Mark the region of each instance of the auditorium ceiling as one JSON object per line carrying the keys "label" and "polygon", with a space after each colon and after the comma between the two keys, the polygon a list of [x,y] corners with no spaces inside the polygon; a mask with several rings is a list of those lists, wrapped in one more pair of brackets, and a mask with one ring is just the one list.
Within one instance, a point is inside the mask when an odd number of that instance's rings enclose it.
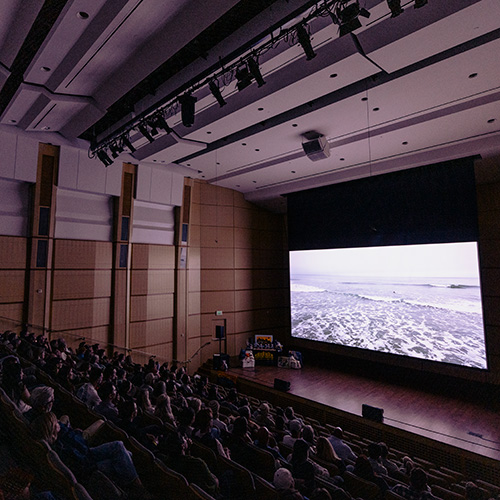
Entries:
{"label": "auditorium ceiling", "polygon": [[[284,211],[286,193],[471,155],[494,156],[500,148],[500,0],[403,0],[399,11],[395,0],[319,0],[211,0],[1,0],[0,5],[0,125],[34,133],[44,132],[104,154],[103,168],[107,160],[154,164],[166,169],[179,164],[189,176],[243,192],[246,199],[277,211]],[[325,148],[321,158],[313,162],[302,146],[312,140]],[[193,124],[189,127],[189,99],[181,104],[184,95],[196,98]],[[214,83],[222,95],[213,93]]]}

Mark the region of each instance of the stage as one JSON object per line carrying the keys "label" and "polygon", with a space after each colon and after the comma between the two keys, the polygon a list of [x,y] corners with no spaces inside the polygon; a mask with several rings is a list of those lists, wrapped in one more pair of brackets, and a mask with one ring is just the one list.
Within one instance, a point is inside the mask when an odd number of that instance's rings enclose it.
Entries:
{"label": "stage", "polygon": [[360,416],[362,404],[366,404],[384,409],[384,423],[389,425],[473,452],[500,461],[500,418],[497,410],[499,402],[492,402],[478,396],[474,402],[467,402],[451,395],[432,393],[432,387],[427,391],[384,381],[369,378],[324,368],[305,366],[299,370],[285,369],[272,366],[258,366],[248,369],[230,367],[228,374],[251,380],[267,387],[273,387],[275,377],[291,383],[290,393],[314,401]]}

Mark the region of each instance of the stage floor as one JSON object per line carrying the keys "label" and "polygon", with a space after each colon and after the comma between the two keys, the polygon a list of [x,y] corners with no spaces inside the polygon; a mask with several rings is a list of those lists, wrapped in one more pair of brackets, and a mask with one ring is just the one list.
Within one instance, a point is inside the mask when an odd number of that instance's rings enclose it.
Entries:
{"label": "stage floor", "polygon": [[453,397],[388,383],[351,374],[306,365],[300,370],[283,369],[275,367],[257,366],[253,369],[230,368],[229,374],[248,379],[268,387],[273,387],[275,378],[291,381],[290,393],[360,416],[363,403],[384,409],[384,423],[402,429],[488,457],[500,460],[500,415],[486,401],[466,402]]}

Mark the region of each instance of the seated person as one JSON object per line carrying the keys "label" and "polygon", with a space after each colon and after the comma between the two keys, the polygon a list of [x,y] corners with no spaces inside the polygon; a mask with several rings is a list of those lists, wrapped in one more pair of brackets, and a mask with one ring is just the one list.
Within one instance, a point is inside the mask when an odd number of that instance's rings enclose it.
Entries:
{"label": "seated person", "polygon": [[293,452],[289,460],[292,467],[292,474],[299,490],[303,495],[307,496],[312,492],[315,487],[315,480],[316,476],[322,476],[329,477],[329,474],[327,470],[314,462],[309,457],[309,451],[310,447],[308,443],[302,439],[298,439],[294,442]]}
{"label": "seated person", "polygon": [[360,455],[356,460],[353,472],[356,476],[371,482],[377,485],[383,493],[389,489],[389,488],[385,480],[376,473],[374,471],[368,458],[364,455]]}
{"label": "seated person", "polygon": [[336,453],[340,459],[345,460],[349,460],[355,462],[357,457],[351,448],[343,440],[343,431],[340,427],[336,427],[333,431],[332,435],[328,438],[332,445]]}
{"label": "seated person", "polygon": [[280,500],[303,500],[304,498],[300,492],[295,488],[295,482],[293,477],[291,473],[288,469],[284,468],[280,468],[274,473],[273,483],[277,491]]}
{"label": "seated person", "polygon": [[101,402],[95,406],[94,410],[101,415],[112,422],[117,423],[119,419],[119,413],[118,409],[115,404],[115,400],[117,395],[116,387],[111,381],[107,381],[100,386],[98,392]]}
{"label": "seated person", "polygon": [[89,374],[89,382],[85,383],[77,390],[76,397],[78,398],[88,406],[92,409],[100,403],[101,403],[101,399],[98,394],[97,390],[102,380],[102,370],[97,367],[92,367]]}
{"label": "seated person", "polygon": [[430,488],[427,484],[427,474],[423,469],[416,467],[411,470],[410,477],[410,484],[408,485],[399,484],[393,487],[392,491],[406,499],[413,500],[435,500],[438,498],[431,494]]}
{"label": "seated person", "polygon": [[38,386],[33,389],[31,393],[30,399],[31,409],[24,413],[24,417],[30,422],[31,422],[37,417],[44,413],[52,411],[52,407],[54,402],[54,388],[47,386]]}
{"label": "seated person", "polygon": [[193,438],[214,451],[215,454],[227,458],[229,458],[221,443],[212,433],[213,424],[212,415],[212,410],[209,408],[204,408],[200,410],[196,416],[194,426],[196,430],[193,434]]}
{"label": "seated person", "polygon": [[370,443],[367,449],[368,455],[368,459],[371,465],[374,472],[379,475],[387,475],[388,473],[387,469],[382,465],[381,460],[381,446],[377,443]]}
{"label": "seated person", "polygon": [[218,492],[218,478],[211,472],[203,459],[197,457],[193,457],[188,454],[190,440],[179,433],[169,433],[159,444],[159,456],[165,463],[169,467],[184,476],[189,482],[197,485],[212,496],[216,496]]}
{"label": "seated person", "polygon": [[89,447],[81,431],[73,429],[65,424],[59,423],[55,414],[50,411],[39,416],[32,422],[30,427],[35,439],[44,440],[49,444],[80,481],[87,479],[94,470],[99,470],[111,479],[116,481],[120,486],[132,493],[138,492],[146,498],[151,498],[144,488],[133,463],[130,452],[124,446],[123,442],[119,441],[110,442],[94,447]]}

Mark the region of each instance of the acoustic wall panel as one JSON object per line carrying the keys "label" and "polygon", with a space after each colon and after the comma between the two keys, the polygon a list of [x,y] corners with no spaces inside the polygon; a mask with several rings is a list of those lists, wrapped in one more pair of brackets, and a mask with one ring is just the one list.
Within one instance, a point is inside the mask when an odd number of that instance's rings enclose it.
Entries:
{"label": "acoustic wall panel", "polygon": [[111,241],[112,236],[113,212],[112,196],[95,194],[58,188],[57,192],[55,237],[61,239],[75,239],[101,241]]}
{"label": "acoustic wall panel", "polygon": [[30,184],[14,180],[0,179],[0,234],[12,236],[28,236],[28,231],[29,211],[31,194],[30,189]]}

